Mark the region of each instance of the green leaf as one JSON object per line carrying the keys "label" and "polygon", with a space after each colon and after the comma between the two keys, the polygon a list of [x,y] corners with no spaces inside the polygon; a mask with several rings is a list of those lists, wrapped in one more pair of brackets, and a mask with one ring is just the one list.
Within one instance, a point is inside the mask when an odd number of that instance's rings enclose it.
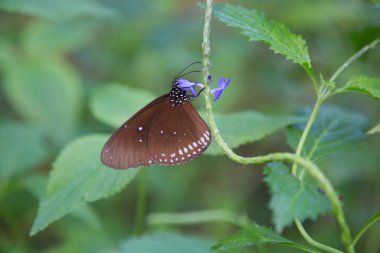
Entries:
{"label": "green leaf", "polygon": [[50,175],[45,195],[40,202],[37,217],[34,223],[30,234],[33,235],[47,227],[50,224],[77,208],[82,206],[86,203],[95,201],[102,198],[106,198],[118,192],[136,176],[138,170],[134,169],[124,170],[117,170],[111,169],[103,165],[100,161],[100,154],[102,147],[109,136],[103,135],[92,135],[80,138],[74,141],[65,147],[54,163],[52,171]]}
{"label": "green leaf", "polygon": [[367,134],[372,134],[379,133],[380,131],[380,123],[367,132]]}
{"label": "green leaf", "polygon": [[121,253],[180,253],[213,253],[208,248],[198,241],[194,239],[190,239],[176,234],[168,233],[163,233],[161,234],[157,234],[145,235],[141,237],[129,239],[128,241],[123,242],[118,252]]}
{"label": "green leaf", "polygon": [[130,117],[154,99],[155,97],[154,95],[144,90],[138,89],[115,83],[110,83],[110,84],[100,88],[92,95],[90,103],[90,107],[94,117],[100,121],[113,127],[118,127]]}
{"label": "green leaf", "polygon": [[[322,106],[318,115],[311,129],[302,151],[302,155],[314,161],[320,161],[343,152],[357,147],[356,144],[365,137],[365,129],[367,122],[367,120],[365,116],[359,113],[332,106]],[[287,129],[287,137],[289,145],[295,150],[303,131],[305,124],[298,124]],[[311,108],[301,109],[300,116],[309,116],[311,112]]]}
{"label": "green leaf", "polygon": [[31,169],[45,160],[48,154],[48,150],[43,140],[42,132],[34,127],[19,123],[12,123],[8,122],[0,125],[0,151],[1,155],[0,164],[0,182],[8,180],[18,174],[25,172],[25,170]]}
{"label": "green leaf", "polygon": [[241,33],[249,37],[250,41],[261,41],[269,45],[274,52],[284,55],[287,59],[306,67],[311,68],[310,60],[306,43],[302,37],[292,33],[282,24],[276,21],[268,19],[264,14],[254,9],[249,10],[240,6],[227,4],[223,5],[216,5],[213,10],[214,15],[227,25],[241,29]]}
{"label": "green leaf", "polygon": [[282,231],[284,227],[289,226],[296,217],[302,221],[308,218],[314,219],[319,215],[324,213],[330,211],[331,207],[326,197],[320,192],[318,190],[317,186],[307,182],[301,182],[292,176],[286,166],[281,163],[270,163],[265,169],[265,181],[268,185],[271,193],[270,207],[273,212],[273,221],[275,225],[276,231]]}
{"label": "green leaf", "polygon": [[380,100],[380,79],[372,78],[362,75],[360,76],[355,76],[351,78],[348,82],[346,86],[341,89],[343,91],[354,91],[359,92],[372,97],[378,100]]}
{"label": "green leaf", "polygon": [[[227,115],[215,114],[215,119],[217,124],[224,139],[230,148],[236,148],[244,144],[260,140],[272,133],[288,125],[305,121],[305,117],[283,116],[269,116],[253,111],[247,111],[243,112],[239,112]],[[213,142],[205,153],[211,155],[220,155],[222,152],[215,142]]]}
{"label": "green leaf", "polygon": [[82,87],[79,78],[72,68],[59,59],[55,58],[30,61],[19,61],[7,67],[4,73],[4,80],[3,85],[8,99],[16,112],[25,120],[29,123],[39,127],[59,146],[68,141],[73,135],[78,120],[81,107],[82,93]]}
{"label": "green leaf", "polygon": [[94,25],[88,23],[68,22],[60,23],[54,22],[50,23],[41,21],[34,21],[29,24],[22,34],[22,47],[25,53],[41,58],[42,57],[51,57],[51,55],[74,50],[84,46],[94,33]]}
{"label": "green leaf", "polygon": [[74,209],[69,215],[81,221],[85,224],[93,229],[98,230],[100,230],[101,226],[101,224],[99,218],[97,214],[90,205],[86,204],[80,206],[79,207]]}
{"label": "green leaf", "polygon": [[217,243],[213,248],[228,251],[236,249],[240,249],[256,245],[264,245],[266,244],[287,246],[296,248],[311,252],[315,252],[315,251],[305,246],[289,240],[274,232],[270,228],[262,227],[256,225],[252,225],[244,228],[242,230],[231,236]]}
{"label": "green leaf", "polygon": [[0,9],[10,12],[15,12],[17,13],[35,16],[46,19],[49,19],[55,21],[63,19],[66,19],[82,17],[111,18],[117,17],[121,14],[116,10],[110,8],[95,1],[83,0],[78,0],[72,1],[68,0],[64,1],[54,1],[54,3],[49,0],[2,0],[0,3]]}

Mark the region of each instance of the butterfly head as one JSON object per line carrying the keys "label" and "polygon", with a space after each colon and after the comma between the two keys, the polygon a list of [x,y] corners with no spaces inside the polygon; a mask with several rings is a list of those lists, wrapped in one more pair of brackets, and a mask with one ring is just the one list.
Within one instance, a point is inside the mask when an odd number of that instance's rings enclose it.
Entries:
{"label": "butterfly head", "polygon": [[172,101],[172,106],[179,106],[186,102],[188,102],[190,98],[189,94],[188,96],[185,89],[181,88],[179,81],[180,80],[174,80],[172,84],[172,87],[170,93],[169,91],[169,96],[171,103]]}

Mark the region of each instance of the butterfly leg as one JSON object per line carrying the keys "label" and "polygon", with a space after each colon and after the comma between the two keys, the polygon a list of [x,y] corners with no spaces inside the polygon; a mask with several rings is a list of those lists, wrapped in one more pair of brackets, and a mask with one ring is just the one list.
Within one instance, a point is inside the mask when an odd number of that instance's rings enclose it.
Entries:
{"label": "butterfly leg", "polygon": [[192,97],[194,98],[197,98],[202,92],[205,88],[202,88],[195,96],[194,93]]}

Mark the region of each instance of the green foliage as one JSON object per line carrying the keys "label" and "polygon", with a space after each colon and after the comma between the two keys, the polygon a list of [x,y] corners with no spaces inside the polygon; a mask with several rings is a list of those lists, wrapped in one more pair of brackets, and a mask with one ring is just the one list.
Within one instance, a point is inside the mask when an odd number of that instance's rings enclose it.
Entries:
{"label": "green foliage", "polygon": [[163,233],[159,234],[155,234],[147,235],[137,238],[132,238],[122,243],[118,252],[123,253],[146,253],[150,252],[159,253],[179,253],[177,252],[186,253],[211,253],[212,251],[208,250],[207,247],[202,245],[199,241],[178,235],[178,234]]}
{"label": "green foliage", "polygon": [[16,175],[31,169],[39,164],[47,158],[47,147],[43,141],[43,135],[40,130],[22,123],[6,123],[0,125],[0,151],[1,155],[0,164],[0,182],[9,180]]}
{"label": "green foliage", "polygon": [[7,11],[36,16],[42,18],[53,20],[58,20],[71,18],[86,17],[111,18],[119,16],[119,12],[95,1],[81,0],[55,1],[54,4],[48,0],[35,0],[31,1],[25,0],[2,0],[0,3],[0,8]]}
{"label": "green foliage", "polygon": [[72,142],[63,150],[54,163],[49,179],[45,195],[41,200],[37,216],[31,231],[31,236],[45,228],[50,224],[77,208],[81,208],[85,203],[108,197],[118,192],[136,176],[138,170],[133,170],[119,171],[108,168],[100,162],[99,153],[107,138],[105,135],[91,135],[89,136],[80,138]]}
{"label": "green foliage", "polygon": [[[356,148],[356,144],[365,137],[365,128],[367,123],[367,119],[363,114],[346,110],[338,107],[328,106],[323,106],[320,111],[310,132],[302,151],[302,155],[314,161],[320,161],[343,152]],[[295,150],[302,134],[305,124],[299,124],[288,128],[287,135],[289,145]],[[310,115],[310,108],[301,111],[299,115],[306,116]]]}
{"label": "green foliage", "polygon": [[[287,238],[304,243],[296,228],[287,229],[283,236],[268,228],[252,225],[251,217],[263,224],[268,216],[268,196],[262,192],[259,166],[243,166],[218,156],[207,156],[179,166],[158,166],[147,169],[146,193],[144,197],[144,183],[120,192],[140,170],[115,171],[102,165],[98,158],[108,136],[95,134],[117,127],[153,99],[167,91],[169,84],[160,84],[160,80],[169,80],[185,65],[202,58],[201,50],[203,14],[191,1],[162,0],[158,1],[82,0],[53,1],[47,0],[0,0],[0,252],[41,252],[45,253],[82,252],[210,252],[211,238],[228,238],[218,243],[218,250],[273,252],[324,251],[303,234],[304,239],[318,249],[312,250]],[[321,98],[329,96],[329,102],[360,111],[373,117],[370,121],[378,124],[364,136],[366,119],[361,114],[333,107],[322,107],[301,152],[302,158],[317,161],[321,174],[326,170],[345,197],[344,203],[333,201],[334,211],[327,220],[337,219],[339,228],[346,217],[341,213],[338,217],[336,206],[348,210],[346,218],[353,231],[360,231],[352,242],[357,252],[378,252],[379,214],[367,223],[368,209],[364,203],[377,203],[380,156],[378,156],[379,136],[380,126],[377,117],[380,111],[376,100],[359,98],[358,102],[347,98],[343,92],[359,92],[379,100],[379,85],[377,48],[361,61],[356,62],[360,55],[346,59],[380,35],[379,9],[369,3],[377,0],[341,1],[268,0],[249,2],[246,8],[235,5],[216,5],[214,15],[222,21],[211,25],[211,72],[214,77],[225,76],[233,81],[228,91],[215,105],[217,124],[228,145],[245,155],[252,154],[252,146],[244,144],[262,140],[270,134],[289,125],[288,141],[295,149],[311,110],[303,110],[299,116],[286,116],[302,105],[310,105],[316,99],[304,85],[308,82],[298,65],[279,61],[271,52],[282,55],[292,62],[301,64],[312,78],[337,73],[332,82],[323,79],[313,82]],[[313,183],[319,182],[322,187],[330,181],[314,180],[298,165],[302,183],[290,175],[283,164],[276,164],[266,170],[270,190],[276,190],[271,202],[277,230],[291,223],[294,217],[314,218],[322,212],[327,200],[335,191],[319,192]],[[337,224],[323,220],[306,223],[305,231],[321,244],[340,245]],[[272,158],[277,159],[282,155],[277,152],[287,149],[279,134],[279,138],[270,138],[255,145],[254,154],[262,154],[259,159],[273,152]],[[174,234],[161,234],[130,238],[133,223],[145,232],[158,229],[172,230],[184,229],[207,242],[205,248],[202,242]],[[290,30],[309,40],[317,69],[324,72],[314,74],[305,41]],[[37,211],[37,216],[31,234],[35,234],[62,217],[67,217],[31,239],[26,237]],[[248,37],[235,36],[227,29],[220,29],[225,23]],[[220,151],[213,142],[206,154],[219,155]],[[144,198],[148,217],[136,218],[136,213],[143,214]],[[267,44],[253,47],[246,39]],[[348,78],[347,84],[334,86],[336,81]],[[203,105],[202,96],[194,101],[194,105]],[[185,78],[200,80],[200,75],[194,74]],[[321,162],[340,152],[339,158]],[[352,67],[339,79],[348,64]],[[202,70],[202,65],[195,65],[193,70]],[[356,153],[341,154],[352,148]],[[365,136],[369,141],[357,143]],[[345,62],[338,71],[334,68]],[[118,191],[119,197],[110,197]],[[372,43],[366,48],[379,46]],[[259,249],[245,248],[252,245]]]}
{"label": "green foliage", "polygon": [[33,21],[29,25],[22,34],[22,46],[24,49],[25,54],[40,58],[50,58],[54,55],[59,55],[68,51],[69,50],[73,50],[85,45],[92,36],[94,29],[94,25],[86,22],[83,22],[79,24],[72,22],[64,22],[50,23],[39,21]]}
{"label": "green foliage", "polygon": [[289,240],[274,232],[269,228],[263,227],[256,225],[251,225],[243,228],[243,229],[227,238],[217,243],[213,248],[228,251],[236,249],[240,249],[256,245],[264,245],[266,244],[281,245],[300,249],[304,249],[306,251],[315,252],[303,245]]}
{"label": "green foliage", "polygon": [[346,85],[340,90],[345,91],[354,91],[359,92],[372,97],[378,100],[380,100],[380,79],[374,78],[372,78],[362,75],[358,76],[355,76],[350,79]]}
{"label": "green foliage", "polygon": [[265,181],[268,185],[271,193],[270,207],[273,212],[273,222],[275,225],[277,231],[282,231],[284,227],[290,225],[294,219],[298,218],[302,221],[308,218],[314,219],[319,215],[324,213],[330,210],[330,204],[325,196],[320,192],[318,190],[316,185],[300,181],[291,175],[287,166],[281,163],[271,163],[265,169]]}
{"label": "green foliage", "polygon": [[284,55],[287,59],[304,66],[308,68],[311,68],[310,60],[306,43],[301,36],[291,33],[286,26],[276,21],[268,19],[264,14],[254,9],[250,10],[240,6],[226,4],[224,5],[218,5],[214,7],[213,13],[224,23],[229,26],[240,28],[243,34],[249,37],[250,41],[261,41],[268,44],[274,52]]}
{"label": "green foliage", "polygon": [[15,110],[25,121],[42,129],[47,135],[56,145],[60,146],[69,140],[73,135],[78,122],[79,114],[81,109],[82,93],[83,93],[80,81],[75,71],[69,65],[57,58],[51,58],[38,60],[26,59],[22,61],[10,62],[5,69],[3,86],[9,101]]}
{"label": "green foliage", "polygon": [[[260,140],[264,138],[268,135],[288,125],[305,121],[305,117],[283,116],[271,116],[252,111],[246,111],[244,112],[238,112],[226,115],[219,114],[215,114],[215,119],[219,127],[221,133],[227,144],[232,148],[236,148],[244,144]],[[212,155],[220,155],[222,152],[215,142],[213,142],[205,153]]]}
{"label": "green foliage", "polygon": [[118,127],[136,112],[141,109],[155,98],[154,95],[144,90],[138,89],[115,83],[110,84],[100,88],[94,92],[91,98],[90,105],[91,110],[95,118],[101,122],[114,127]]}

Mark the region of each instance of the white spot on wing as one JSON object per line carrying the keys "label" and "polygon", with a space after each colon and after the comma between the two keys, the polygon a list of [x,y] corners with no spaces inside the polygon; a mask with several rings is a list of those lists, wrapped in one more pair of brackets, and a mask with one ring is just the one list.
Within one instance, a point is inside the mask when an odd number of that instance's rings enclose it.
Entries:
{"label": "white spot on wing", "polygon": [[183,153],[181,149],[178,149],[178,153],[181,155],[183,155]]}
{"label": "white spot on wing", "polygon": [[185,153],[189,152],[187,151],[189,150],[185,147],[183,148]]}
{"label": "white spot on wing", "polygon": [[140,126],[138,129],[139,131],[143,130],[143,127]]}

